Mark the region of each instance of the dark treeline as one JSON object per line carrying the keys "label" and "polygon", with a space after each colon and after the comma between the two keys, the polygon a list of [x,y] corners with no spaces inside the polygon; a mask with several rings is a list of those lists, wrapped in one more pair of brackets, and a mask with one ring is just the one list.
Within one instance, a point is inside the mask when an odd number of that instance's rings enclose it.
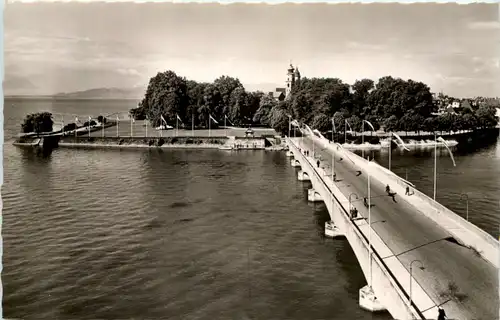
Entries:
{"label": "dark treeline", "polygon": [[452,112],[446,111],[437,116],[439,101],[435,99],[428,86],[421,82],[390,77],[383,77],[376,82],[368,79],[357,80],[352,86],[334,78],[303,78],[294,87],[290,98],[284,101],[278,101],[268,94],[261,92],[247,92],[238,79],[223,75],[212,83],[200,83],[186,79],[177,75],[172,71],[166,71],[151,78],[145,96],[137,108],[130,110],[130,114],[137,120],[149,119],[154,127],[161,124],[160,116],[163,115],[169,125],[175,125],[177,116],[181,117],[183,127],[190,128],[192,123],[197,127],[208,127],[210,115],[222,125],[225,117],[234,125],[241,126],[249,124],[269,126],[283,133],[288,131],[289,115],[323,132],[331,130],[333,117],[338,131],[343,131],[346,119],[354,131],[360,131],[363,119],[368,120],[377,130],[382,126],[388,131],[452,131],[494,127],[498,123],[495,106],[484,103],[455,108]]}

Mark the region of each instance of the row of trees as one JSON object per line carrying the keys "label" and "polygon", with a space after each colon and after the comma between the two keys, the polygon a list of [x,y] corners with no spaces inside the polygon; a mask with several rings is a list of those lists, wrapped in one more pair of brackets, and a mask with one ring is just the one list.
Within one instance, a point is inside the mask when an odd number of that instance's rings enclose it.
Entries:
{"label": "row of trees", "polygon": [[[25,117],[24,121],[21,125],[21,131],[24,133],[34,133],[39,134],[53,131],[53,125],[54,123],[52,113],[48,112],[41,112],[29,114]],[[64,126],[63,131],[69,131],[74,130],[80,127],[84,127],[93,126],[97,125],[97,121],[91,120],[79,125],[75,123],[69,123]],[[96,119],[100,123],[107,123],[107,119],[101,115]]]}
{"label": "row of trees", "polygon": [[371,122],[377,131],[382,125],[386,131],[451,131],[494,127],[498,123],[495,106],[481,104],[458,110],[458,114],[446,113],[435,116],[438,108],[429,87],[421,82],[390,77],[380,78],[377,83],[369,79],[358,80],[352,86],[335,78],[302,78],[292,90],[291,98],[284,101],[277,101],[271,95],[260,92],[247,92],[238,79],[226,76],[219,77],[212,83],[200,83],[183,78],[171,71],[166,71],[151,78],[145,96],[137,108],[129,112],[137,120],[148,118],[155,127],[161,124],[161,114],[172,125],[179,116],[184,127],[190,127],[193,122],[195,126],[208,127],[211,116],[220,122],[227,116],[229,122],[239,126],[250,123],[270,126],[281,132],[287,132],[289,116],[324,132],[332,129],[332,117],[337,126],[336,131],[343,131],[346,119],[353,130],[360,132],[363,118]]}

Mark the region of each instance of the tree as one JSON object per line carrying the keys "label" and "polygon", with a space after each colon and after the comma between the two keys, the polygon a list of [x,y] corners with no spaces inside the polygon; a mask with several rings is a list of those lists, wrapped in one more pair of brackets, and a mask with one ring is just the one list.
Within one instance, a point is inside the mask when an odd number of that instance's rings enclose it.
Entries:
{"label": "tree", "polygon": [[[129,110],[129,115],[135,120],[145,120],[146,118],[146,110],[144,107],[140,106],[136,107],[138,108],[133,108]],[[101,120],[99,120],[99,117],[103,117],[101,116],[98,117],[98,121],[101,122]]]}
{"label": "tree", "polygon": [[413,115],[408,113],[405,113],[397,122],[397,130],[405,131],[406,133],[409,131],[416,131],[417,127],[414,125],[413,120]]}
{"label": "tree", "polygon": [[83,127],[93,126],[97,125],[97,123],[93,120],[89,121],[91,122],[87,121],[83,124]]}
{"label": "tree", "polygon": [[435,117],[427,117],[424,121],[423,126],[423,130],[427,131],[428,132],[433,132],[437,131],[436,128],[437,126],[437,122]]}
{"label": "tree", "polygon": [[272,110],[277,104],[273,97],[269,95],[264,95],[261,99],[259,108],[255,114],[253,118],[253,122],[262,124],[263,125],[270,126],[271,124],[271,112]]}
{"label": "tree", "polygon": [[247,107],[248,99],[246,91],[243,87],[237,87],[232,91],[230,99],[230,104],[227,112],[224,113],[226,116],[227,114],[231,121],[237,125],[241,125],[243,119],[247,119],[252,117],[254,115],[247,112]]}
{"label": "tree", "polygon": [[384,130],[387,132],[396,131],[398,128],[398,118],[394,115],[393,115],[388,118],[384,120]]}
{"label": "tree", "polygon": [[412,123],[410,127],[412,131],[414,131],[418,133],[424,128],[424,123],[425,119],[422,115],[418,114],[413,114],[411,117],[411,123]]}
{"label": "tree", "polygon": [[287,104],[284,102],[280,102],[280,103],[273,107],[271,111],[271,116],[270,121],[271,127],[277,131],[278,132],[283,133],[288,132],[289,125],[288,123],[289,119],[287,115]]}
{"label": "tree", "polygon": [[331,118],[324,114],[318,114],[316,115],[315,115],[313,120],[312,127],[320,131],[321,132],[325,132],[331,130],[332,130]]}
{"label": "tree", "polygon": [[479,106],[475,113],[475,118],[476,116],[478,126],[482,128],[491,128],[495,127],[498,123],[499,120],[496,116],[496,107],[484,104]]}
{"label": "tree", "polygon": [[461,116],[461,118],[460,123],[461,121],[461,126],[462,130],[470,130],[475,129],[478,125],[477,120],[474,114],[468,113],[467,113]]}
{"label": "tree", "polygon": [[29,133],[34,132],[38,135],[41,133],[47,133],[53,131],[53,125],[52,114],[48,112],[43,112],[39,113],[28,114],[25,118],[24,123],[21,125],[23,133]]}
{"label": "tree", "polygon": [[347,119],[348,122],[352,129],[353,130],[356,132],[360,132],[362,127],[362,121],[357,115],[353,115]]}
{"label": "tree", "polygon": [[[221,76],[215,80],[213,84],[217,89],[220,95],[221,100],[220,103],[220,107],[224,108],[225,107],[229,107],[231,104],[232,93],[238,88],[242,89],[244,91],[243,85],[240,83],[239,79],[227,76]],[[218,116],[222,115],[222,109],[220,110],[217,109],[213,112]]]}
{"label": "tree", "polygon": [[187,83],[185,79],[178,76],[172,71],[166,71],[151,78],[144,98],[139,105],[146,110],[145,111],[153,126],[158,126],[162,123],[160,117],[163,116],[167,122],[173,123],[178,115],[182,118],[184,118],[189,100],[187,94]]}
{"label": "tree", "polygon": [[71,131],[77,129],[77,127],[76,123],[70,123],[66,125],[65,125],[63,129],[63,131]]}
{"label": "tree", "polygon": [[307,121],[310,116],[311,112],[311,102],[308,98],[307,94],[305,92],[299,91],[294,97],[293,95],[291,106],[292,111],[293,115],[294,118],[300,121]]}
{"label": "tree", "polygon": [[368,99],[370,92],[374,89],[375,85],[373,80],[369,79],[364,79],[360,80],[357,80],[352,86],[353,93],[352,97],[354,110],[353,110],[356,115],[364,117],[371,114],[371,109],[368,104]]}
{"label": "tree", "polygon": [[[99,115],[97,119],[99,123],[101,123],[105,124],[107,121],[107,119],[101,115]],[[137,118],[136,120],[138,120]],[[141,120],[143,120],[142,118]]]}
{"label": "tree", "polygon": [[335,126],[335,128],[334,128],[336,132],[343,132],[345,129],[345,121],[346,119],[345,114],[339,111],[334,114],[333,118]]}

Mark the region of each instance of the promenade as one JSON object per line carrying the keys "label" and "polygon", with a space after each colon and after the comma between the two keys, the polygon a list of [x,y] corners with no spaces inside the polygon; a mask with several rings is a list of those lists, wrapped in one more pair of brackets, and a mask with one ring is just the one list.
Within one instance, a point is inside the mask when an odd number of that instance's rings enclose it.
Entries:
{"label": "promenade", "polygon": [[[225,128],[200,129],[193,130],[180,128],[178,131],[176,129],[162,130],[157,130],[149,125],[146,128],[145,121],[137,121],[133,122],[126,120],[120,120],[117,126],[96,130],[90,133],[91,137],[128,137],[150,137],[154,138],[165,137],[173,137],[177,136],[184,137],[196,136],[209,137],[209,135],[215,137],[233,136],[240,137],[244,137],[247,127],[229,127]],[[268,128],[252,128],[256,137],[264,135],[276,135],[275,130]]]}
{"label": "promenade", "polygon": [[[453,240],[453,235],[448,229],[429,218],[428,214],[439,213],[422,212],[426,207],[416,207],[410,196],[398,191],[394,198],[387,196],[384,184],[370,176],[371,225],[372,229],[373,245],[394,274],[403,284],[407,278],[411,262],[415,260],[421,260],[425,270],[420,269],[418,264],[414,265],[412,275],[422,292],[422,296],[428,296],[432,301],[433,307],[442,306],[450,319],[499,319],[498,282],[498,269],[489,261],[483,258],[469,248],[461,245]],[[320,167],[315,169],[325,182],[331,184],[332,164],[332,157],[335,157],[336,186],[346,199],[351,195],[352,203],[358,210],[362,219],[354,221],[359,227],[368,229],[368,211],[363,204],[363,198],[368,196],[368,172],[365,168],[357,167],[355,161],[351,161],[346,152],[332,144],[330,148],[306,135],[306,137],[291,139],[302,151],[309,151],[309,160],[313,165],[320,159]],[[426,310],[422,310],[422,304],[428,304],[414,287],[414,299],[423,303],[416,303],[424,314]]]}

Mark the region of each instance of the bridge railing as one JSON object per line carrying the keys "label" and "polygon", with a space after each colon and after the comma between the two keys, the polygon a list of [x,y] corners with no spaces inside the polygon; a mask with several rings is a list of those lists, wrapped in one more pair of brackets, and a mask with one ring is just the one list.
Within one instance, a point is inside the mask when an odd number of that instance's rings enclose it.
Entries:
{"label": "bridge railing", "polygon": [[[312,168],[312,171],[318,181],[320,181],[325,189],[329,192],[337,204],[341,211],[345,217],[353,227],[356,233],[359,237],[363,239],[366,247],[371,249],[371,252],[375,255],[375,259],[381,268],[386,274],[392,283],[399,291],[400,296],[402,295],[409,300],[409,295],[401,284],[383,260],[379,253],[376,250],[369,242],[369,240],[363,233],[357,224],[356,224],[350,219],[350,215],[344,207],[344,203],[339,200],[332,190],[324,180],[317,172],[313,164],[300,152],[295,144],[291,139],[287,137],[288,145],[293,147],[296,152],[300,154],[302,159]],[[415,303],[413,300],[411,304],[420,319],[425,320],[426,318]]]}
{"label": "bridge railing", "polygon": [[[447,230],[466,245],[473,248],[491,263],[498,268],[499,264],[498,257],[500,250],[500,242],[485,231],[454,212],[448,208],[417,189],[411,184],[391,171],[374,162],[367,163],[372,169],[378,173],[376,177],[380,178],[381,182],[387,182],[394,183],[403,188],[410,186],[414,194],[407,201],[419,207],[415,200],[420,201],[432,208],[432,212],[425,210],[419,210],[425,215],[438,223],[446,225],[452,223],[455,227]],[[471,236],[481,241],[472,245],[473,240]],[[457,229],[464,231],[461,233],[457,233]]]}
{"label": "bridge railing", "polygon": [[[498,259],[498,254],[500,251],[500,242],[482,229],[471,223],[459,215],[415,188],[415,186],[409,182],[375,162],[370,161],[348,150],[342,148],[342,152],[349,155],[349,157],[357,166],[366,170],[370,170],[370,174],[379,181],[386,184],[395,184],[403,188],[409,185],[414,193],[415,198],[407,198],[410,203],[416,198],[420,201],[434,209],[432,213],[425,210],[421,210],[426,216],[438,223],[447,224],[452,223],[457,227],[447,230],[466,245],[473,248],[491,263],[498,268],[500,263]],[[479,238],[481,242],[471,246],[471,236]],[[331,147],[333,147],[323,140],[319,140],[319,142]],[[457,233],[457,228],[465,232]]]}

